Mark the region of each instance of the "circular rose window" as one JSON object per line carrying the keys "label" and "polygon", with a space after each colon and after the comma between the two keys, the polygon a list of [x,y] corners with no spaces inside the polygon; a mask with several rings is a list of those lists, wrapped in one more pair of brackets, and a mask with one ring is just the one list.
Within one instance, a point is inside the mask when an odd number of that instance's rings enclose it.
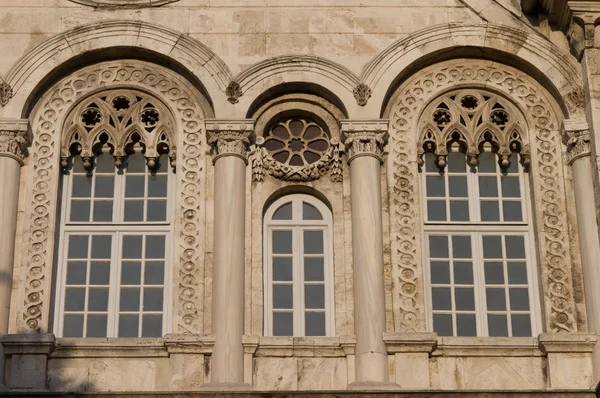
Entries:
{"label": "circular rose window", "polygon": [[278,123],[273,126],[266,136],[264,146],[272,157],[277,161],[283,164],[296,167],[301,167],[309,165],[319,161],[329,148],[329,138],[324,129],[314,122],[297,118],[293,118]]}

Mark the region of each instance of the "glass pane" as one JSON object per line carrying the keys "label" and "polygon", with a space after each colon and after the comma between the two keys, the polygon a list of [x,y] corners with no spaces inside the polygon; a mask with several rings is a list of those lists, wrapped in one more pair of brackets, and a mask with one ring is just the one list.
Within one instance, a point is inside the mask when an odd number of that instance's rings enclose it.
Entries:
{"label": "glass pane", "polygon": [[83,331],[84,315],[75,315],[67,314],[64,315],[63,328],[63,337],[83,337]]}
{"label": "glass pane", "polygon": [[141,276],[141,263],[134,261],[122,261],[121,278],[121,284],[126,285],[136,285],[140,284]]}
{"label": "glass pane", "polygon": [[84,175],[74,175],[72,182],[72,197],[77,198],[87,198],[91,197],[92,178],[88,176]]}
{"label": "glass pane", "polygon": [[305,312],[305,336],[325,336],[326,334],[325,316],[325,312]]}
{"label": "glass pane", "polygon": [[324,260],[321,256],[317,258],[304,258],[304,277],[305,281],[324,281]]}
{"label": "glass pane", "polygon": [[119,317],[119,328],[118,337],[138,337],[138,325],[139,315],[135,314],[121,314]]}
{"label": "glass pane", "polygon": [[111,222],[113,214],[113,201],[95,201],[94,204],[93,217],[93,221],[100,222]]}
{"label": "glass pane", "polygon": [[71,203],[71,208],[70,221],[77,222],[88,222],[90,218],[90,200],[72,200]]}
{"label": "glass pane", "polygon": [[100,261],[92,261],[90,267],[90,285],[108,285],[110,278],[110,262]]}
{"label": "glass pane", "polygon": [[510,162],[508,167],[506,170],[507,173],[517,173],[518,171],[518,167],[519,161],[518,156],[516,153],[512,153],[510,157]]}
{"label": "glass pane", "polygon": [[96,235],[92,237],[92,244],[91,257],[101,259],[111,259],[111,236],[103,235]]}
{"label": "glass pane", "polygon": [[497,177],[491,176],[479,176],[479,191],[481,197],[498,197]]}
{"label": "glass pane", "polygon": [[504,284],[504,271],[502,262],[485,262],[484,266],[485,270],[485,284]]}
{"label": "glass pane", "polygon": [[456,314],[457,330],[457,336],[476,336],[477,334],[476,322],[476,318],[474,314]]}
{"label": "glass pane", "polygon": [[322,220],[323,218],[320,212],[313,206],[307,203],[303,203],[303,220]]}
{"label": "glass pane", "polygon": [[450,197],[468,197],[467,182],[467,176],[449,176],[449,191]]}
{"label": "glass pane", "polygon": [[471,262],[454,262],[454,283],[459,284],[473,284],[473,270]]}
{"label": "glass pane", "polygon": [[470,236],[466,236],[454,235],[452,238],[453,258],[471,258],[471,241]]}
{"label": "glass pane", "polygon": [[451,299],[451,289],[447,288],[434,287],[432,290],[432,306],[433,310],[452,310]]}
{"label": "glass pane", "polygon": [[125,208],[124,221],[130,221],[128,222],[139,221],[143,221],[143,216],[144,204],[143,200],[125,200]]}
{"label": "glass pane", "polygon": [[528,282],[526,263],[524,262],[507,262],[508,274],[508,280],[510,284],[527,284]]}
{"label": "glass pane", "polygon": [[293,308],[293,289],[292,285],[273,285],[273,308],[289,309]]}
{"label": "glass pane", "polygon": [[450,207],[451,221],[469,221],[469,209],[467,201],[463,201],[451,200],[450,203]]}
{"label": "glass pane", "polygon": [[520,198],[520,189],[519,178],[516,176],[503,176],[501,179],[502,196],[505,197]]}
{"label": "glass pane", "polygon": [[486,293],[487,311],[506,311],[506,305],[505,288],[486,288]]}
{"label": "glass pane", "polygon": [[429,241],[430,257],[435,258],[449,258],[448,243],[448,236],[430,236]]}
{"label": "glass pane", "polygon": [[448,314],[433,314],[433,321],[434,331],[440,336],[453,336],[452,315]]}
{"label": "glass pane", "polygon": [[483,244],[484,258],[496,258],[503,259],[502,253],[502,249],[501,238],[500,236],[482,236]]}
{"label": "glass pane", "polygon": [[162,337],[162,315],[158,314],[143,314],[142,329],[142,337]]}
{"label": "glass pane", "polygon": [[163,259],[165,256],[165,237],[161,235],[147,235],[146,238],[145,257],[150,258]]}
{"label": "glass pane", "polygon": [[488,326],[489,336],[508,336],[508,330],[507,319],[506,315],[494,315],[490,314],[488,317]]}
{"label": "glass pane", "polygon": [[74,173],[85,173],[87,172],[83,166],[83,161],[81,157],[79,156],[77,156],[72,158],[73,170]]}
{"label": "glass pane", "polygon": [[447,221],[446,210],[446,202],[438,200],[427,200],[427,213],[429,221]]}
{"label": "glass pane", "polygon": [[120,311],[140,311],[140,288],[121,288],[120,297]]}
{"label": "glass pane", "polygon": [[499,205],[498,201],[480,201],[481,219],[483,221],[500,221],[499,210]]}
{"label": "glass pane", "polygon": [[434,154],[430,153],[425,153],[424,156],[426,171],[429,172],[433,172],[438,171],[438,169],[435,162],[436,162],[436,158]]}
{"label": "glass pane", "polygon": [[136,259],[141,258],[142,250],[142,235],[124,235],[123,238],[123,247],[122,254],[123,258],[134,258]]}
{"label": "glass pane", "polygon": [[525,259],[524,236],[505,236],[506,248],[506,254],[507,258],[512,259]]}
{"label": "glass pane", "polygon": [[71,285],[86,284],[87,264],[85,261],[69,261],[67,264],[67,276],[66,281],[67,285]]}
{"label": "glass pane", "polygon": [[278,208],[274,214],[273,216],[273,220],[292,220],[292,202],[285,204]]}
{"label": "glass pane", "polygon": [[79,258],[88,258],[88,243],[89,237],[86,235],[71,235],[69,238],[69,243],[68,258],[72,259]]}
{"label": "glass pane", "polygon": [[275,257],[272,259],[273,263],[273,281],[292,281],[293,275],[293,264],[292,266],[293,259],[290,257]]}
{"label": "glass pane", "polygon": [[304,230],[304,254],[324,254],[323,247],[323,231],[314,231]]}
{"label": "glass pane", "polygon": [[144,283],[148,285],[162,285],[164,282],[164,261],[148,261],[145,265],[144,279]]}
{"label": "glass pane", "polygon": [[272,248],[274,254],[292,254],[292,231],[288,231],[274,230],[272,234],[273,240],[273,250]]}
{"label": "glass pane", "polygon": [[[98,155],[95,159],[95,171],[98,173],[113,173],[115,169],[114,162],[114,158],[107,152]],[[107,150],[109,148],[105,147],[103,149]]]}
{"label": "glass pane", "polygon": [[474,289],[472,288],[455,288],[455,298],[456,310],[463,311],[475,311],[475,306]]}
{"label": "glass pane", "polygon": [[144,197],[145,176],[141,175],[126,175],[126,188],[125,197],[130,198],[139,198]]}
{"label": "glass pane", "polygon": [[65,296],[65,300],[64,311],[84,311],[85,298],[86,290],[85,288],[66,288]]}
{"label": "glass pane", "polygon": [[325,309],[325,291],[323,285],[305,285],[305,308],[310,309]]}
{"label": "glass pane", "polygon": [[146,164],[144,156],[140,152],[136,152],[132,154],[127,158],[127,172],[134,173],[141,173],[145,172],[146,168]]}
{"label": "glass pane", "polygon": [[107,315],[101,314],[89,314],[87,317],[87,328],[86,337],[107,337]]}
{"label": "glass pane", "polygon": [[453,151],[448,154],[448,172],[466,172],[466,157],[464,153],[456,151],[456,152]]}
{"label": "glass pane", "polygon": [[166,221],[167,217],[167,200],[149,200],[147,204],[147,215],[146,220],[152,222],[157,222]]}
{"label": "glass pane", "polygon": [[445,197],[445,182],[443,176],[426,176],[426,191],[428,197]]}
{"label": "glass pane", "polygon": [[143,311],[163,311],[163,288],[144,288]]}
{"label": "glass pane", "polygon": [[512,330],[512,335],[516,337],[530,337],[532,336],[530,315],[526,314],[511,314]]}
{"label": "glass pane", "polygon": [[274,312],[273,315],[273,336],[293,336],[293,318],[292,313],[282,312]]}
{"label": "glass pane", "polygon": [[148,178],[148,197],[158,197],[163,198],[167,196],[167,185],[168,177],[165,173],[165,175],[150,175]]}
{"label": "glass pane", "polygon": [[481,172],[492,173],[496,172],[496,168],[497,160],[495,154],[491,152],[484,152],[479,155],[478,160],[478,171]]}
{"label": "glass pane", "polygon": [[509,222],[518,222],[523,221],[521,201],[503,201],[503,213],[504,221]]}
{"label": "glass pane", "polygon": [[430,265],[431,269],[431,282],[434,284],[450,284],[450,276],[449,263],[446,261],[431,261]]}
{"label": "glass pane", "polygon": [[528,288],[509,288],[510,306],[511,311],[529,311],[529,303]]}
{"label": "glass pane", "polygon": [[98,198],[112,198],[114,195],[114,176],[96,176],[95,185],[95,192],[94,196]]}

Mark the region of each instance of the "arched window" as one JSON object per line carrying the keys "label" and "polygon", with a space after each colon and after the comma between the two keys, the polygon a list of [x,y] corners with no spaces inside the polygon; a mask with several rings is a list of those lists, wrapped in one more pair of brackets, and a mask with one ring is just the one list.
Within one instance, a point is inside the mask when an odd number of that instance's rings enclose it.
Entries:
{"label": "arched window", "polygon": [[323,203],[312,196],[298,194],[283,197],[273,203],[268,209],[264,217],[264,230],[265,328],[265,336],[334,336],[332,245],[332,218],[330,210]]}
{"label": "arched window", "polygon": [[522,138],[525,124],[518,111],[505,100],[494,95],[473,90],[463,90],[450,93],[435,101],[425,112],[420,151],[424,204],[426,273],[429,281],[428,298],[430,328],[442,336],[532,336],[537,332],[538,312],[534,238],[532,228],[527,180],[524,173],[529,161],[527,144]]}
{"label": "arched window", "polygon": [[173,123],[169,113],[157,100],[137,92],[123,90],[95,96],[79,105],[68,119],[63,142],[62,165],[63,169],[61,214],[54,330],[60,337],[160,337],[167,331],[170,270],[170,244],[172,223],[171,198],[173,171],[170,164],[175,158],[175,151],[170,146]]}

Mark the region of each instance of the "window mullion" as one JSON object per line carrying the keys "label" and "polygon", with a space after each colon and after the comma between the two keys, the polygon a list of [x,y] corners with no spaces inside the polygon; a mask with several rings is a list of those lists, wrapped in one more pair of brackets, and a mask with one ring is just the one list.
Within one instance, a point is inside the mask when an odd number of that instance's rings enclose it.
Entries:
{"label": "window mullion", "polygon": [[474,276],[476,300],[476,311],[478,335],[483,336],[488,336],[489,334],[487,328],[487,311],[485,295],[486,294],[485,275],[482,244],[482,236],[480,232],[474,232],[471,234],[473,243],[473,260]]}
{"label": "window mullion", "polygon": [[[294,332],[295,336],[304,336],[304,287],[302,274],[303,256],[302,250],[303,248],[303,228],[299,226],[294,228],[296,235],[294,238],[294,249],[295,253],[294,257],[295,261],[294,288],[294,327],[295,331]],[[301,204],[297,207],[301,207]]]}

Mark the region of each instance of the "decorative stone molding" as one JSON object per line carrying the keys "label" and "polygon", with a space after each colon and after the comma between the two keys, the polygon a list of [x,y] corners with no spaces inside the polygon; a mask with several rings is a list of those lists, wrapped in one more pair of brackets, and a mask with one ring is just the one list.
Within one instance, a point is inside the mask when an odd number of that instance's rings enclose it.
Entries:
{"label": "decorative stone molding", "polygon": [[374,157],[383,163],[383,158],[384,148],[387,142],[389,136],[388,132],[389,124],[388,120],[340,120],[342,138],[348,158],[348,164],[355,158],[361,156],[370,156]]}
{"label": "decorative stone molding", "polygon": [[17,331],[48,330],[48,326],[55,241],[54,230],[58,201],[60,142],[62,123],[70,109],[81,100],[101,89],[121,89],[125,85],[145,91],[160,99],[174,116],[180,149],[178,155],[177,184],[186,188],[176,202],[174,255],[175,297],[174,325],[178,333],[197,333],[203,330],[204,267],[202,198],[204,194],[204,176],[202,155],[206,150],[202,137],[204,115],[211,112],[207,101],[189,85],[188,81],[162,67],[141,61],[112,61],[89,66],[63,79],[47,90],[31,114],[33,136],[31,166],[27,171],[30,183],[19,211],[26,211],[23,242],[16,245],[21,252],[20,260],[25,274],[19,301],[22,306],[18,311],[21,316],[17,321]]}
{"label": "decorative stone molding", "polygon": [[15,334],[5,335],[0,338],[0,342],[3,346],[5,355],[11,358],[8,385],[11,390],[24,391],[35,391],[40,392],[47,391],[47,382],[48,358],[53,350],[55,343],[55,336],[50,334],[27,333],[29,334]]}
{"label": "decorative stone molding", "polygon": [[239,84],[239,83],[233,81],[231,82],[230,82],[226,89],[225,93],[229,102],[233,104],[235,104],[239,102],[239,96],[240,98],[243,94],[243,93]]}
{"label": "decorative stone molding", "polygon": [[11,86],[7,83],[3,81],[1,82],[0,83],[0,106],[3,107],[7,105],[10,100],[13,96],[13,91]]}
{"label": "decorative stone molding", "polygon": [[29,121],[25,119],[18,119],[12,120],[4,119],[0,121],[0,157],[9,157],[14,159],[22,165],[27,154],[27,147],[30,143]]}
{"label": "decorative stone molding", "polygon": [[366,106],[370,97],[372,92],[371,88],[367,85],[363,83],[358,84],[353,90],[353,94],[359,106]]}
{"label": "decorative stone molding", "polygon": [[562,141],[565,146],[566,144],[566,155],[568,164],[572,165],[574,161],[582,157],[589,156],[591,155],[590,142],[590,137],[589,128],[587,122],[581,122],[569,120],[564,120],[562,128]]}
{"label": "decorative stone molding", "polygon": [[208,119],[205,121],[207,136],[207,141],[211,148],[211,153],[213,160],[213,165],[220,157],[229,156],[235,156],[239,157],[248,163],[248,157],[251,141],[254,137],[254,121],[251,119],[227,120],[217,119]]}
{"label": "decorative stone molding", "polygon": [[546,329],[553,332],[577,332],[576,312],[571,268],[572,264],[562,161],[558,119],[550,100],[545,94],[545,90],[534,80],[516,69],[489,61],[457,59],[436,64],[424,69],[405,81],[392,97],[384,115],[390,119],[390,134],[393,139],[389,148],[389,165],[388,172],[390,195],[391,238],[394,318],[396,331],[425,331],[424,289],[421,250],[421,213],[417,161],[417,140],[415,132],[419,125],[419,116],[432,101],[458,85],[493,90],[514,102],[522,109],[527,122],[531,153],[531,170],[534,195],[538,200],[534,202],[537,227],[538,262],[541,270],[541,284],[544,298]]}
{"label": "decorative stone molding", "polygon": [[432,332],[414,333],[391,333],[387,332],[382,336],[387,348],[388,354],[416,352],[422,352],[430,354],[437,348],[438,342],[437,333]]}
{"label": "decorative stone molding", "polygon": [[166,4],[173,3],[180,0],[70,0],[72,2],[97,8],[135,8],[158,7]]}

